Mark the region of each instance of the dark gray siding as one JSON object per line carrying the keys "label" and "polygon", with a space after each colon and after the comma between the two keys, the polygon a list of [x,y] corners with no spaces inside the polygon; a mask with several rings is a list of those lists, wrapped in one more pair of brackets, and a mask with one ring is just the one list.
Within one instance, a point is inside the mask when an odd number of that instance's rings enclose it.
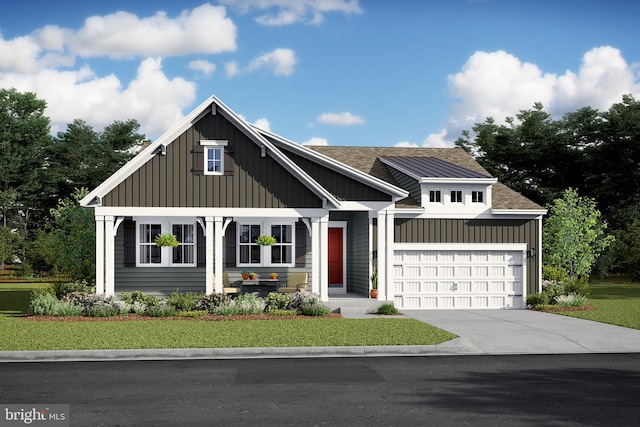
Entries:
{"label": "dark gray siding", "polygon": [[[102,206],[181,207],[245,207],[268,208],[301,207],[321,207],[322,201],[269,156],[261,157],[261,149],[243,133],[222,116],[208,114],[181,135],[167,147],[167,156],[156,155],[102,198]],[[204,175],[197,171],[202,167],[194,162],[194,150],[200,140],[228,140],[228,150],[234,161],[233,170],[222,176]]]}
{"label": "dark gray siding", "polygon": [[[457,219],[413,219],[395,218],[395,225],[394,242],[399,243],[527,243],[529,248],[539,248],[538,220],[479,220]],[[537,266],[541,255],[537,252],[535,257],[527,258],[527,293],[537,292],[537,285],[540,281]]]}
{"label": "dark gray siding", "polygon": [[400,187],[408,191],[411,197],[419,203],[421,203],[422,197],[421,191],[421,187],[420,183],[416,179],[409,176],[391,167],[388,167],[389,171]]}
{"label": "dark gray siding", "polygon": [[335,171],[286,150],[282,150],[285,154],[299,166],[316,181],[330,192],[335,197],[339,200],[368,201],[391,201],[391,196],[372,187],[348,177]]}

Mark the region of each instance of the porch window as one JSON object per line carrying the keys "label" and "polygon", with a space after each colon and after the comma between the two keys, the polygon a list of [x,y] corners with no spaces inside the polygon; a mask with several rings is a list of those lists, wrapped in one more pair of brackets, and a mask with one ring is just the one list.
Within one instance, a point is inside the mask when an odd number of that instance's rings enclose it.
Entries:
{"label": "porch window", "polygon": [[[294,266],[295,262],[294,258],[295,242],[294,223],[276,223],[264,222],[262,223],[239,223],[237,228],[238,236],[238,266],[260,267],[279,266]],[[268,234],[276,238],[276,243],[271,246],[262,246],[255,243],[257,238],[262,234]]]}
{"label": "porch window", "polygon": [[[147,223],[138,221],[137,238],[137,266],[157,266],[161,267],[180,266],[196,266],[196,231],[194,223],[172,223],[168,221],[156,221]],[[165,233],[170,233],[176,236],[179,243],[178,247],[160,247],[156,246],[155,241],[156,236]]]}

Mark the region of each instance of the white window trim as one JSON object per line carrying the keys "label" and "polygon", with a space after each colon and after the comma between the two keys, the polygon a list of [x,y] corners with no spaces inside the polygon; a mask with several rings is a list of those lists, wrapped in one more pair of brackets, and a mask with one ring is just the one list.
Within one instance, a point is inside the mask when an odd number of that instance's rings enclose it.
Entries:
{"label": "white window trim", "polygon": [[[178,268],[187,267],[197,267],[197,229],[198,225],[195,218],[147,218],[133,218],[136,225],[136,267],[146,268],[153,267],[163,267],[161,268],[172,267]],[[171,232],[173,225],[193,225],[194,229],[193,256],[193,263],[172,263],[172,247],[161,247],[161,263],[141,263],[140,258],[140,225],[146,224],[159,224],[161,227],[161,233]]]}
{"label": "white window trim", "polygon": [[[237,267],[253,268],[266,267],[295,267],[295,260],[296,256],[295,252],[296,246],[295,237],[295,224],[298,219],[275,219],[264,221],[259,221],[246,218],[248,219],[236,219],[236,263]],[[277,225],[286,225],[291,227],[291,235],[292,239],[291,243],[286,245],[291,247],[291,263],[271,263],[271,246],[260,246],[260,263],[240,263],[240,250],[241,246],[247,246],[247,244],[241,245],[240,241],[241,225],[260,225],[260,234],[265,234],[270,232],[272,226]]]}
{"label": "white window trim", "polygon": [[[203,169],[205,175],[223,175],[225,170],[225,164],[224,166],[225,158],[224,147],[228,146],[228,140],[199,140],[200,145],[205,147],[204,149],[203,162],[204,160]],[[216,149],[220,150],[220,171],[218,172],[208,170],[208,148]]]}

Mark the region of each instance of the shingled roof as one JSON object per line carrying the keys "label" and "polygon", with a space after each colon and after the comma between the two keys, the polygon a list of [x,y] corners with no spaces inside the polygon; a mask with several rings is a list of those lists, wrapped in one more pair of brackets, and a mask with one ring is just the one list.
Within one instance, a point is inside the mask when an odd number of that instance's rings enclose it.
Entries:
{"label": "shingled roof", "polygon": [[[334,159],[358,170],[398,186],[387,167],[380,161],[379,157],[411,157],[434,158],[448,162],[487,177],[492,176],[462,148],[420,148],[398,147],[370,147],[348,146],[306,146],[319,153]],[[493,209],[502,210],[540,210],[544,208],[499,182],[492,185],[492,203]],[[414,201],[404,200],[401,204],[406,206],[417,205]]]}

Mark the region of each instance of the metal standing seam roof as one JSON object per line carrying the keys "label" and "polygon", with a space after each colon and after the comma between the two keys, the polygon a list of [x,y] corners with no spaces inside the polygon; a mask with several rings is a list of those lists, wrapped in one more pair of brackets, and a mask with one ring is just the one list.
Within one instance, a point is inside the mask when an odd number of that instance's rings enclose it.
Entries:
{"label": "metal standing seam roof", "polygon": [[[379,157],[421,157],[426,158],[433,157],[479,174],[483,177],[491,176],[474,158],[461,148],[425,148],[403,147],[374,147],[344,146],[306,146],[309,148],[366,173],[400,187],[385,165],[380,161]],[[492,205],[494,209],[511,210],[543,210],[541,206],[501,183],[492,184]],[[400,204],[410,207],[419,207],[415,200],[403,200]]]}
{"label": "metal standing seam roof", "polygon": [[400,168],[406,170],[414,176],[422,178],[464,178],[468,179],[481,178],[492,178],[490,175],[477,172],[434,157],[404,156],[380,156],[379,159],[395,168]]}

